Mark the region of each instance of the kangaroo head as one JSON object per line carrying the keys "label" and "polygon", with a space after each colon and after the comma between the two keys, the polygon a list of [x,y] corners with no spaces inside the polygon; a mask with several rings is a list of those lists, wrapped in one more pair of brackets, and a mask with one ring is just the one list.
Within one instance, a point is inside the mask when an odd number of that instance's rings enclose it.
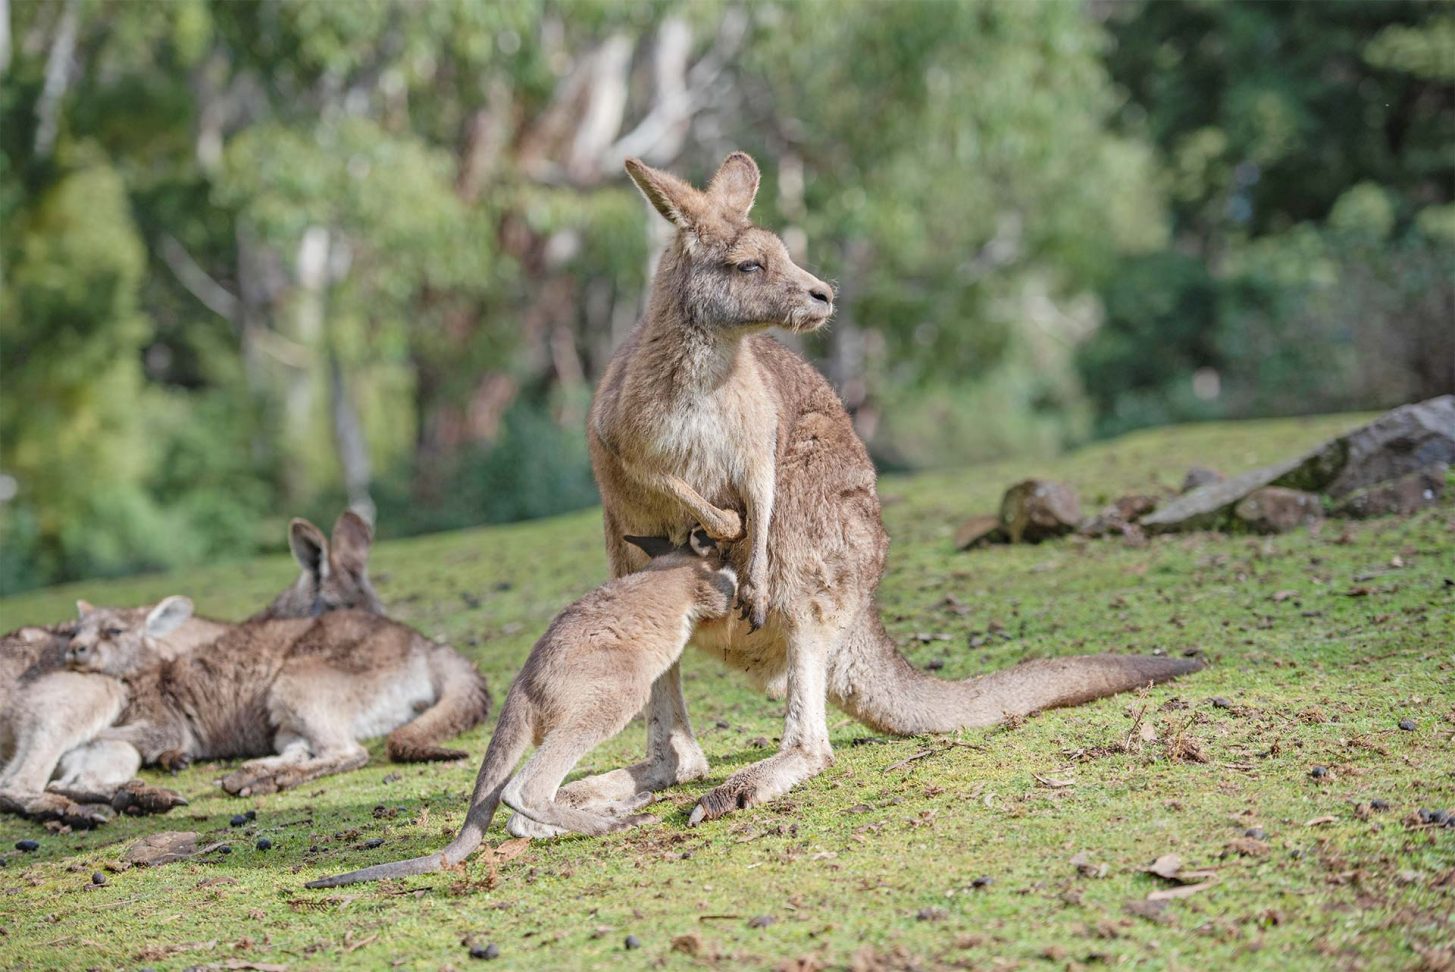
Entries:
{"label": "kangaroo head", "polygon": [[383,615],[383,607],[368,578],[367,562],[373,539],[372,529],[362,517],[347,509],[334,524],[331,543],[318,527],[305,519],[295,518],[290,523],[289,546],[301,570],[299,578],[280,594],[258,618],[299,618],[317,616],[337,609],[353,609]]}
{"label": "kangaroo head", "polygon": [[173,632],[192,615],[193,603],[186,597],[172,595],[150,608],[126,609],[97,608],[84,601],[78,601],[79,624],[66,649],[65,662],[73,670],[96,672],[120,677],[129,675],[159,660],[160,656],[156,641]]}
{"label": "kangaroo head", "polygon": [[665,537],[624,536],[626,541],[640,548],[652,558],[645,570],[688,569],[694,571],[693,598],[693,613],[699,621],[725,617],[731,610],[737,587],[737,576],[724,551],[698,526],[692,531],[686,543],[678,546]]}
{"label": "kangaroo head", "polygon": [[625,163],[628,174],[653,206],[680,231],[663,257],[653,283],[654,297],[665,296],[677,304],[690,322],[710,330],[736,330],[780,326],[797,331],[812,331],[823,325],[833,313],[833,287],[794,264],[783,242],[773,233],[754,225],[748,217],[761,179],[758,166],[748,154],[736,151],[728,156],[705,190],[699,190],[683,180],[631,158]]}

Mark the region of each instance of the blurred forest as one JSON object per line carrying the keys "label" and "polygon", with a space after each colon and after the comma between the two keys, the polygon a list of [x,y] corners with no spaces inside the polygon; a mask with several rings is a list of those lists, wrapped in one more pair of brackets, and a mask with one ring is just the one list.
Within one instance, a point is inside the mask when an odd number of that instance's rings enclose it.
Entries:
{"label": "blurred forest", "polygon": [[330,520],[344,502],[376,512],[384,536],[548,514],[594,501],[582,427],[593,381],[638,314],[649,269],[666,233],[621,173],[627,155],[702,180],[730,149],[750,150],[765,168],[756,217],[782,234],[798,261],[841,288],[834,325],[801,346],[835,382],[881,466],[913,467],[1055,451],[1093,436],[1169,421],[1380,407],[1455,389],[1455,12],[1439,2],[727,2],[0,0],[0,589],[234,556],[280,545],[289,514]]}

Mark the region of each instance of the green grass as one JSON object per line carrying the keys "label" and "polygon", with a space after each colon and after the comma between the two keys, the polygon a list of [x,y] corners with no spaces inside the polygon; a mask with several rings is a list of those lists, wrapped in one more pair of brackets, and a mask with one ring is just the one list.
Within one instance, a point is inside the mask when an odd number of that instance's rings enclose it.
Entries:
{"label": "green grass", "polygon": [[[697,828],[685,826],[695,794],[766,751],[780,730],[780,708],[702,654],[685,659],[687,695],[714,777],[662,795],[662,825],[616,836],[535,844],[497,871],[476,858],[465,873],[316,893],[301,888],[312,877],[439,848],[458,824],[477,765],[392,766],[379,756],[365,769],[271,798],[234,801],[215,787],[221,764],[154,779],[182,789],[192,804],[166,817],[120,820],[96,832],[53,834],[36,824],[0,817],[0,968],[223,967],[229,960],[313,968],[435,969],[472,963],[463,940],[499,946],[498,968],[671,967],[1056,968],[1100,962],[1153,968],[1384,969],[1436,965],[1455,939],[1455,832],[1413,825],[1417,808],[1455,808],[1455,511],[1448,505],[1408,519],[1339,524],[1274,538],[1193,535],[1160,539],[1141,549],[1108,540],[952,553],[948,539],[962,516],[991,509],[1007,483],[1034,472],[1074,482],[1088,507],[1121,491],[1175,485],[1191,462],[1239,471],[1307,447],[1357,420],[1348,417],[1200,426],[1140,433],[1048,464],[1011,463],[883,481],[886,519],[894,542],[881,600],[888,627],[917,665],[942,660],[941,676],[964,677],[1042,654],[1201,649],[1213,666],[1176,684],[1031,718],[1018,727],[855,745],[869,731],[834,713],[835,766],[785,799]],[[552,520],[381,544],[373,560],[380,591],[397,615],[476,657],[498,697],[549,617],[604,576],[597,513]],[[293,575],[286,559],[40,591],[0,602],[3,627],[64,617],[78,594],[100,603],[139,602],[182,591],[215,616],[242,617]],[[89,884],[140,834],[194,828],[207,840],[231,839],[234,852],[152,870],[111,871],[103,888]],[[1140,870],[1166,852],[1217,870],[1218,882],[1148,918],[1127,910],[1167,883]],[[636,759],[643,732],[636,726],[589,757],[586,772]],[[1266,854],[1242,857],[1226,849],[1251,826],[1266,830]],[[1157,738],[1124,746],[1139,712]],[[1082,875],[1070,861],[1080,851],[1106,874]],[[227,818],[249,807],[258,820],[236,831]],[[33,856],[7,849],[26,836],[43,844]],[[1393,808],[1371,816],[1361,806],[1377,796]],[[478,754],[487,736],[476,730],[463,741]]]}

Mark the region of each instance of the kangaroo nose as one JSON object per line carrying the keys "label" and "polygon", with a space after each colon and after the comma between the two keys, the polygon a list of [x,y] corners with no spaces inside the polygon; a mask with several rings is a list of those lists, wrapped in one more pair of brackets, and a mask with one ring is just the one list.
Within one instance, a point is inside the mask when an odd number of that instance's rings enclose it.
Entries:
{"label": "kangaroo nose", "polygon": [[809,290],[811,297],[817,301],[827,304],[831,302],[831,296],[826,288],[814,287]]}

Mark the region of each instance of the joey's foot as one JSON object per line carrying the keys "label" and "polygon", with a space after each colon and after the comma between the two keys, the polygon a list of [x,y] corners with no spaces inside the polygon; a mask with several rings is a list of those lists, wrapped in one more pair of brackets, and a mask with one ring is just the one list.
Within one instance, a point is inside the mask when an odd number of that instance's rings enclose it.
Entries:
{"label": "joey's foot", "polygon": [[118,812],[133,815],[144,815],[165,813],[176,807],[189,805],[187,799],[173,790],[148,784],[140,780],[132,780],[118,788],[112,798],[111,807]]}
{"label": "joey's foot", "polygon": [[515,837],[523,837],[531,839],[550,839],[567,834],[567,830],[537,821],[515,812],[508,820],[506,826],[507,832]]}

